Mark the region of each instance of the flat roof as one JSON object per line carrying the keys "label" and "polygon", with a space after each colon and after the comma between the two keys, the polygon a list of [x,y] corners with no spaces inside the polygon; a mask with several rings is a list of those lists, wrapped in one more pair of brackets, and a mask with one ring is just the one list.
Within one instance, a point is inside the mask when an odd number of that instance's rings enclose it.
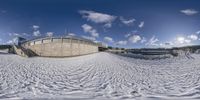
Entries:
{"label": "flat roof", "polygon": [[86,41],[92,43],[96,43],[91,40],[79,37],[73,36],[55,36],[53,37],[40,37],[28,40],[22,42],[24,43],[33,41],[37,41],[47,39],[70,39],[79,40]]}

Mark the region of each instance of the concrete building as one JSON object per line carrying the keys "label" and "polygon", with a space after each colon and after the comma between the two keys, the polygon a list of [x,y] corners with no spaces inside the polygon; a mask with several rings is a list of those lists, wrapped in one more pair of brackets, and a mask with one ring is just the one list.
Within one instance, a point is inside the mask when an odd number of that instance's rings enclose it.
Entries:
{"label": "concrete building", "polygon": [[33,51],[36,55],[40,56],[51,57],[63,57],[76,56],[88,54],[94,53],[98,52],[98,44],[86,39],[75,37],[48,37],[44,38],[41,38],[28,41],[23,42],[21,45],[22,48]]}

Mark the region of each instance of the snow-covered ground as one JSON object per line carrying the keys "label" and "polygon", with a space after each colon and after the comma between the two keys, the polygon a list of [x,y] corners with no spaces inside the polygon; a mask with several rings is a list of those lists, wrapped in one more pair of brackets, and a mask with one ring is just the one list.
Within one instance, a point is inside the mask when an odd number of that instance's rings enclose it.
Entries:
{"label": "snow-covered ground", "polygon": [[0,49],[0,54],[4,53],[2,54],[8,53],[8,49],[2,49],[4,50]]}
{"label": "snow-covered ground", "polygon": [[187,57],[183,57],[169,58],[157,60],[147,60],[137,59],[116,55],[109,53],[102,52],[89,55],[82,56],[69,58],[44,58],[40,57],[26,58],[11,54],[0,54],[0,99],[69,99],[77,100],[82,99],[97,99],[101,100],[106,99],[137,99],[141,100],[168,99],[200,99],[200,55],[193,54],[194,59],[188,59]]}

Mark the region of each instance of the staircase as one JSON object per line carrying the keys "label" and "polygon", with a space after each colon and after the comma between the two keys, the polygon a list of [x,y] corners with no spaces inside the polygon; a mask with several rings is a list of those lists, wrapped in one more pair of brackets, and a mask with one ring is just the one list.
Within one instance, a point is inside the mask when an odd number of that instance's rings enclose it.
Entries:
{"label": "staircase", "polygon": [[24,48],[21,46],[13,45],[14,53],[16,53],[18,55],[25,57],[29,57],[36,56],[36,55],[32,50]]}

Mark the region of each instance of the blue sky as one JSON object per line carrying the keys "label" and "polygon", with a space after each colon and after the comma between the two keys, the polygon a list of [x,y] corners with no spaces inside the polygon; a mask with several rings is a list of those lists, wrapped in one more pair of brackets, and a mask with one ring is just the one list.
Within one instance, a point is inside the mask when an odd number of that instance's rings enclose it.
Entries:
{"label": "blue sky", "polygon": [[74,35],[76,36],[90,39],[94,41],[100,41],[108,45],[129,48],[154,47],[167,47],[182,46],[189,45],[200,44],[200,1],[198,0],[83,0],[16,0],[0,0],[0,44],[8,44],[14,42],[14,38],[17,36],[21,36],[30,39],[39,37],[44,36],[59,36]]}

